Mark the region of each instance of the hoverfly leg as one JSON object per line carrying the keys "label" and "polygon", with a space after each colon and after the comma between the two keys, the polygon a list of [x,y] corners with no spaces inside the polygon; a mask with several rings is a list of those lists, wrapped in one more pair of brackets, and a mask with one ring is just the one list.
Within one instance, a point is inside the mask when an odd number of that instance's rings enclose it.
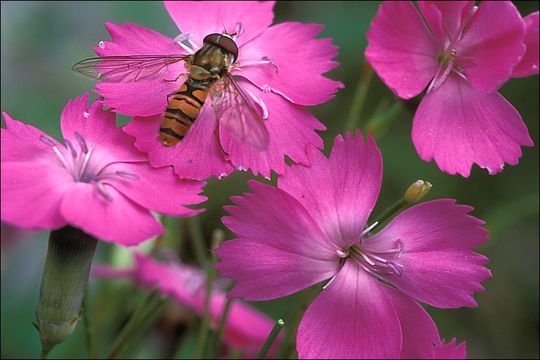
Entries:
{"label": "hoverfly leg", "polygon": [[180,77],[188,75],[185,73],[181,73],[174,79],[167,79],[163,78],[162,81],[165,82],[177,82]]}

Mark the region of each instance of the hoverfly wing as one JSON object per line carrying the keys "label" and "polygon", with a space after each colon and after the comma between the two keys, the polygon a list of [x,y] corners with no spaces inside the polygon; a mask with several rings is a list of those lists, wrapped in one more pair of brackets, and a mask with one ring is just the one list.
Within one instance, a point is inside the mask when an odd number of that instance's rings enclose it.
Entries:
{"label": "hoverfly wing", "polygon": [[265,115],[263,108],[257,101],[254,95],[242,89],[242,88],[231,75],[227,73],[222,79],[222,81],[214,86],[211,91],[212,105],[215,111],[219,126],[220,135],[225,130],[239,140],[261,151],[267,149],[269,142],[269,135],[263,120]]}
{"label": "hoverfly wing", "polygon": [[89,58],[76,63],[72,68],[73,71],[96,80],[112,82],[131,82],[155,79],[165,74],[169,65],[189,59],[189,55],[134,55],[130,56],[112,56]]}

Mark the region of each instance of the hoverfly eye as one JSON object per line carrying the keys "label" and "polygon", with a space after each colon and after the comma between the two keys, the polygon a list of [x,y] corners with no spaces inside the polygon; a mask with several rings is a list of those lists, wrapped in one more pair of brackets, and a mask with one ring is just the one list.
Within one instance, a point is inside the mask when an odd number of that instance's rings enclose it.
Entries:
{"label": "hoverfly eye", "polygon": [[238,54],[238,47],[232,38],[228,35],[215,33],[216,34],[211,34],[206,36],[203,41],[204,43],[211,44],[218,46],[223,49],[228,53],[233,56],[233,61],[236,61]]}

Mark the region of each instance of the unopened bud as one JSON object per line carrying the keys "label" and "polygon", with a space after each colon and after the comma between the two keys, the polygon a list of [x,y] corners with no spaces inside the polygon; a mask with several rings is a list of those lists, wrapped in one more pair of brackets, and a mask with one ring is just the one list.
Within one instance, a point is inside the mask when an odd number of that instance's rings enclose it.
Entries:
{"label": "unopened bud", "polygon": [[49,243],[36,313],[36,321],[35,325],[39,332],[43,350],[43,355],[47,354],[54,346],[64,341],[74,330],[79,319],[79,315],[89,275],[90,266],[98,241],[93,237],[76,228],[68,226],[61,229],[52,231],[49,238]]}
{"label": "unopened bud", "polygon": [[404,198],[407,203],[415,203],[421,200],[430,190],[432,186],[430,182],[422,180],[418,180],[410,185],[405,193]]}

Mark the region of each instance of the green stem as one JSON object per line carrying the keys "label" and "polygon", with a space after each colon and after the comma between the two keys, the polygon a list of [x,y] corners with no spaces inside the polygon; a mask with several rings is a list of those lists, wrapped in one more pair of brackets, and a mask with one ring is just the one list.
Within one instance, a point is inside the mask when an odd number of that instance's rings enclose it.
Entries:
{"label": "green stem", "polygon": [[287,317],[287,329],[284,338],[279,347],[277,353],[277,358],[288,358],[291,352],[295,352],[295,345],[296,330],[305,311],[322,289],[320,286],[316,285],[304,290],[302,298],[298,305],[291,310]]}
{"label": "green stem", "polygon": [[225,327],[232,303],[233,303],[234,299],[230,297],[228,297],[224,306],[224,308],[222,312],[220,321],[217,334],[216,337],[216,346],[215,346],[218,350],[218,355],[221,349],[221,344],[223,343],[223,339]]}
{"label": "green stem", "polygon": [[285,323],[282,319],[278,319],[273,328],[262,347],[257,356],[257,359],[264,359],[268,352],[270,348],[274,342]]}
{"label": "green stem", "polygon": [[205,358],[206,352],[206,347],[209,334],[210,326],[210,303],[212,288],[212,283],[211,279],[207,277],[206,283],[205,294],[204,311],[199,331],[197,351],[199,358]]}
{"label": "green stem", "polygon": [[379,225],[383,223],[400,210],[405,207],[408,203],[405,199],[406,198],[402,198],[396,202],[377,217],[373,223],[377,223]]}
{"label": "green stem", "polygon": [[194,252],[198,262],[200,266],[204,267],[207,262],[207,256],[208,250],[205,245],[207,244],[205,240],[201,228],[200,221],[197,217],[188,219],[188,224],[190,233],[190,237]]}
{"label": "green stem", "polygon": [[352,131],[357,128],[363,109],[373,74],[372,68],[366,65],[361,73],[361,77],[359,81],[353,97],[352,103],[347,120],[345,130]]}
{"label": "green stem", "polygon": [[85,331],[85,335],[88,348],[88,352],[91,359],[96,359],[98,358],[95,346],[93,339],[91,328],[90,317],[88,313],[89,311],[89,306],[88,301],[89,287],[87,287],[83,301],[83,307],[82,312]]}
{"label": "green stem", "polygon": [[113,345],[108,357],[110,359],[116,358],[123,349],[131,337],[137,329],[139,325],[146,315],[148,308],[152,308],[148,304],[152,304],[158,295],[157,290],[153,290],[145,299],[138,308],[120,332]]}

